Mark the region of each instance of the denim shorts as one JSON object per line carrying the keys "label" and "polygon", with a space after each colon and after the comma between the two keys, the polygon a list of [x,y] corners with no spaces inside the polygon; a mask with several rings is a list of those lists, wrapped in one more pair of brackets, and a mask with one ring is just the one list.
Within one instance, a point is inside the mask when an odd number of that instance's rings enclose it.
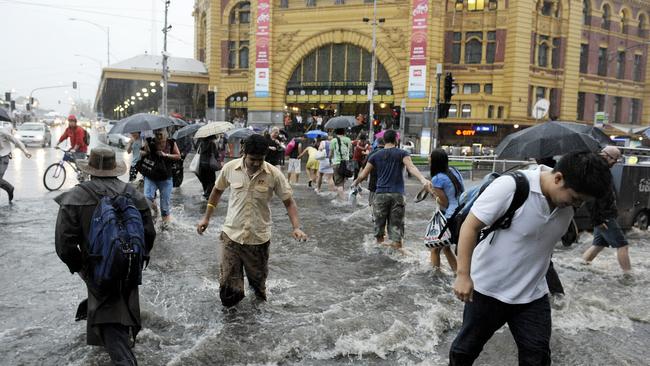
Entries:
{"label": "denim shorts", "polygon": [[599,226],[594,227],[594,232],[593,245],[606,247],[619,248],[626,246],[628,243],[626,239],[622,230],[616,220],[617,219],[611,218],[613,219],[608,219],[604,222],[607,226],[607,229],[603,229]]}

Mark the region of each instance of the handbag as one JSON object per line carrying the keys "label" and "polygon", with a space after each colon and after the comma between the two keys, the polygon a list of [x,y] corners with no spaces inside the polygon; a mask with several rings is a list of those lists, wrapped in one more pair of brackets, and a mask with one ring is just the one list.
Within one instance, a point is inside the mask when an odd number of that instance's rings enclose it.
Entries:
{"label": "handbag", "polygon": [[[338,167],[337,172],[337,174],[343,177],[348,178],[352,177],[354,174],[352,170],[349,168],[351,168],[350,163],[348,160],[341,160]],[[337,138],[337,144],[339,152],[340,157],[342,158],[343,156],[341,148],[341,142],[338,136]]]}
{"label": "handbag", "polygon": [[136,169],[144,176],[152,180],[159,181],[165,180],[172,177],[172,173],[171,164],[167,162],[164,158],[157,156],[153,150],[149,148],[149,152],[146,156],[142,156],[136,165]]}
{"label": "handbag", "polygon": [[424,245],[428,248],[443,248],[452,245],[452,236],[450,231],[447,227],[447,220],[439,209],[436,209],[433,214],[427,226],[424,237]]}
{"label": "handbag", "polygon": [[327,154],[325,150],[321,150],[317,151],[314,158],[317,160],[323,160],[327,158]]}
{"label": "handbag", "polygon": [[190,172],[191,172],[197,175],[199,174],[199,169],[200,163],[199,165],[200,159],[200,154],[197,152],[192,159],[190,163],[189,168]]}

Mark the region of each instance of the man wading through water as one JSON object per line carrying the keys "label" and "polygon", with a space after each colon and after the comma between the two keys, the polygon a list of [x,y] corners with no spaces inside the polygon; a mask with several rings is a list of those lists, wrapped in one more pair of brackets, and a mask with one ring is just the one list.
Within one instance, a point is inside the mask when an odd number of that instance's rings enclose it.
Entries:
{"label": "man wading through water", "polygon": [[307,235],[301,230],[296,204],[292,197],[292,190],[287,180],[279,169],[264,160],[268,152],[268,140],[260,135],[253,135],[245,140],[243,157],[229,162],[223,166],[208,200],[205,214],[197,227],[197,232],[202,235],[209,225],[210,219],[223,192],[230,186],[227,215],[221,231],[220,286],[220,298],[223,305],[227,307],[234,306],[244,298],[244,268],[250,285],[258,299],[266,301],[266,284],[271,233],[271,213],[269,203],[274,193],[283,201],[293,228],[292,237],[298,240],[307,240]]}

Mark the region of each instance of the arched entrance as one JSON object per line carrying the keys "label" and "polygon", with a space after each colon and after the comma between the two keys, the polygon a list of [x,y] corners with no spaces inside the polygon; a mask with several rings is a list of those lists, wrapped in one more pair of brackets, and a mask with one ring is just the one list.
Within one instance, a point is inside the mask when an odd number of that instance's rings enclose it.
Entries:
{"label": "arched entrance", "polygon": [[246,125],[248,112],[248,97],[246,92],[241,92],[230,95],[226,100],[226,110],[225,112],[226,116],[226,120],[235,123],[241,123],[242,125]]}
{"label": "arched entrance", "polygon": [[[324,45],[312,51],[300,61],[293,71],[287,83],[285,102],[285,123],[292,122],[293,126],[307,128],[310,124],[315,125],[320,116],[324,120],[335,115],[348,115],[367,114],[369,105],[367,90],[367,86],[370,80],[371,60],[371,53],[356,45],[348,43],[333,43]],[[375,94],[373,98],[375,105],[375,114],[382,123],[390,126],[393,122],[392,110],[394,99],[392,83],[384,66],[377,60],[375,80]]]}

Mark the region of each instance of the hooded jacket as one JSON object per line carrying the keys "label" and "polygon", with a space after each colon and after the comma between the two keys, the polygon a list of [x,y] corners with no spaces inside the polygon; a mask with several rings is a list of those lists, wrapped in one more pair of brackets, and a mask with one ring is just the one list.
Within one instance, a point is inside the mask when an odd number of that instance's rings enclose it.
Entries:
{"label": "hooded jacket", "polygon": [[[111,323],[118,323],[131,328],[134,340],[141,327],[138,286],[108,292],[102,291],[88,285],[87,260],[89,243],[87,238],[90,231],[90,222],[98,201],[82,188],[78,186],[56,197],[55,201],[60,205],[55,232],[55,244],[57,255],[68,267],[71,273],[78,272],[87,285],[88,292],[87,315],[87,344],[92,345],[104,345],[95,326],[100,324]],[[91,181],[81,183],[100,197],[106,195],[112,196],[125,192],[130,194],[143,219],[146,249],[149,253],[153,246],[156,234],[148,202],[139,191],[116,178],[101,178],[94,177]]]}

